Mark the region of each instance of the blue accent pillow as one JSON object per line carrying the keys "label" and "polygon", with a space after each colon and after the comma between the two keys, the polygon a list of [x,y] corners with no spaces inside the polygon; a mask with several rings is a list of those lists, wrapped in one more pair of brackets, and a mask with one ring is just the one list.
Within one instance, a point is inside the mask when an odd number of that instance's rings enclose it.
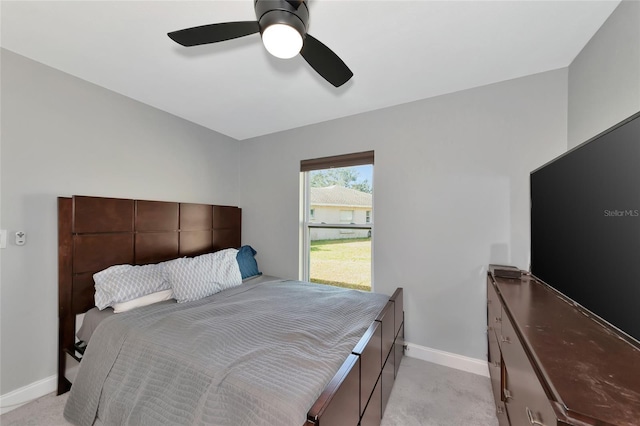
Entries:
{"label": "blue accent pillow", "polygon": [[259,271],[257,263],[254,257],[257,252],[249,245],[245,245],[240,248],[237,253],[236,257],[240,270],[243,280],[247,278],[263,274]]}

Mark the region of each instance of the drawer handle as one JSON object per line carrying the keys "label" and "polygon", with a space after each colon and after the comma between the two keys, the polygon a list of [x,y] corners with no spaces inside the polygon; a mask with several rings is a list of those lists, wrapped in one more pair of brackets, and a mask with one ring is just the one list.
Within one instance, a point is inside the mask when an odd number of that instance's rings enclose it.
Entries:
{"label": "drawer handle", "polygon": [[507,400],[513,398],[513,396],[509,389],[508,391],[505,387],[504,392],[505,400]]}
{"label": "drawer handle", "polygon": [[511,342],[509,337],[501,336],[501,342],[505,343],[509,343],[510,344]]}
{"label": "drawer handle", "polygon": [[530,408],[528,407],[526,407],[526,413],[530,424],[532,425],[545,426],[543,423],[535,419],[533,414]]}
{"label": "drawer handle", "polygon": [[500,323],[502,322],[502,318],[498,317],[495,317],[495,322]]}

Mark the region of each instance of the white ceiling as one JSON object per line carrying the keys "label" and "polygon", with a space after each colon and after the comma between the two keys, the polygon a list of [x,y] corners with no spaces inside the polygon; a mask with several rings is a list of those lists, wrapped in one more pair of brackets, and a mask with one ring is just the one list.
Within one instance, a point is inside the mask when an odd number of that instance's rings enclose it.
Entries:
{"label": "white ceiling", "polygon": [[355,73],[351,81],[336,89],[316,74],[300,56],[287,60],[272,58],[263,48],[258,34],[217,44],[186,48],[175,43],[166,36],[167,32],[193,26],[230,21],[255,20],[252,0],[208,1],[1,1],[1,41],[2,47],[239,140],[555,69],[567,67],[616,7],[620,1],[422,1],[310,0],[309,33],[335,51]]}

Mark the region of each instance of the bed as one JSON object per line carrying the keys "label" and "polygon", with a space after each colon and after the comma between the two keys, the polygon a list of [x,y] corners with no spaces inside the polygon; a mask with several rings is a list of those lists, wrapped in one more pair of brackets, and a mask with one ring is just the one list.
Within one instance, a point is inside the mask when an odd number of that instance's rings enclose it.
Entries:
{"label": "bed", "polygon": [[[289,388],[260,375],[266,368],[258,363],[254,372],[244,363],[242,369],[249,378],[246,391],[266,395],[258,389],[275,389],[280,399],[251,401],[251,395],[238,402],[222,389],[221,383],[232,382],[235,390],[246,386],[228,379],[203,385],[208,396],[216,389],[221,393],[209,396],[197,405],[205,413],[196,419],[181,418],[186,424],[217,423],[214,419],[222,418],[227,407],[239,406],[252,414],[246,424],[362,425],[379,424],[403,355],[404,318],[402,289],[398,288],[390,298],[375,295],[377,305],[336,325],[348,329],[347,337],[334,342],[330,340],[335,333],[322,333],[329,327],[322,324],[321,311],[328,311],[344,296],[341,289],[273,278],[251,281],[223,291],[204,300],[187,304],[192,310],[183,318],[169,322],[180,329],[196,328],[205,306],[216,306],[213,316],[227,309],[223,303],[232,303],[231,312],[237,312],[237,306],[251,307],[250,312],[258,312],[276,290],[285,291],[286,297],[296,301],[294,309],[285,309],[291,318],[304,318],[307,327],[295,332],[301,336],[288,335],[280,355],[290,379],[301,378]],[[76,327],[74,319],[94,306],[93,274],[113,265],[124,264],[141,265],[157,263],[186,256],[191,257],[241,246],[241,210],[237,207],[182,203],[75,196],[58,199],[59,249],[59,339],[58,394],[65,392],[71,388],[67,372],[77,353],[74,349]],[[101,329],[113,328],[111,336],[102,331],[96,333],[96,344],[92,339],[81,367],[94,373],[79,374],[76,389],[84,388],[90,374],[104,374],[105,387],[88,391],[117,404],[118,395],[131,400],[122,389],[118,371],[141,371],[143,376],[153,376],[153,368],[127,367],[125,360],[148,350],[126,346],[134,342],[149,345],[157,341],[140,332],[148,323],[163,322],[157,319],[181,310],[177,303],[162,303],[120,314],[122,319],[108,320]],[[320,365],[323,375],[319,380],[311,368],[295,367],[300,358],[286,358],[296,345],[304,348],[305,354],[318,353],[325,362],[313,361],[310,365]],[[195,392],[201,377],[213,377],[217,374],[191,370],[185,374],[184,361],[172,380],[188,377],[197,378],[177,385],[187,394]],[[160,364],[171,361],[183,343],[176,343],[177,347],[166,351],[166,359],[157,356],[156,371],[167,369]],[[256,331],[256,335],[246,334],[249,344],[267,334],[278,334],[282,325],[274,325],[266,331]],[[190,395],[180,403],[185,413],[194,411],[192,405],[197,397]],[[178,409],[158,414],[167,424]],[[315,300],[327,297],[328,306],[317,308]],[[356,326],[354,317],[373,319]],[[261,316],[249,320],[269,325]],[[189,369],[199,363],[188,356]],[[327,347],[336,349],[331,362]],[[112,356],[106,352],[113,352],[112,357],[105,365],[102,356]],[[239,335],[239,331],[228,329],[224,333]],[[171,329],[161,329],[160,334],[168,334]],[[267,353],[278,352],[276,344]],[[198,345],[182,353],[192,353]],[[222,321],[241,324],[241,320]],[[256,348],[264,348],[263,343],[256,343]],[[302,389],[315,380],[319,383]],[[275,421],[278,412],[284,416]],[[299,393],[300,401],[293,404]],[[264,354],[254,357],[260,361]],[[243,330],[254,329],[245,325]]]}

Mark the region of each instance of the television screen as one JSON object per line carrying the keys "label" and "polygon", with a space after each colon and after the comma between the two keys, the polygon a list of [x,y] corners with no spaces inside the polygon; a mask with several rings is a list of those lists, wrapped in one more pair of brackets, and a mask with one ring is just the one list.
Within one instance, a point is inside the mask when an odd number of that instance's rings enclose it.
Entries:
{"label": "television screen", "polygon": [[640,342],[640,112],[531,173],[530,181],[531,197],[531,272],[535,276],[636,340]]}

